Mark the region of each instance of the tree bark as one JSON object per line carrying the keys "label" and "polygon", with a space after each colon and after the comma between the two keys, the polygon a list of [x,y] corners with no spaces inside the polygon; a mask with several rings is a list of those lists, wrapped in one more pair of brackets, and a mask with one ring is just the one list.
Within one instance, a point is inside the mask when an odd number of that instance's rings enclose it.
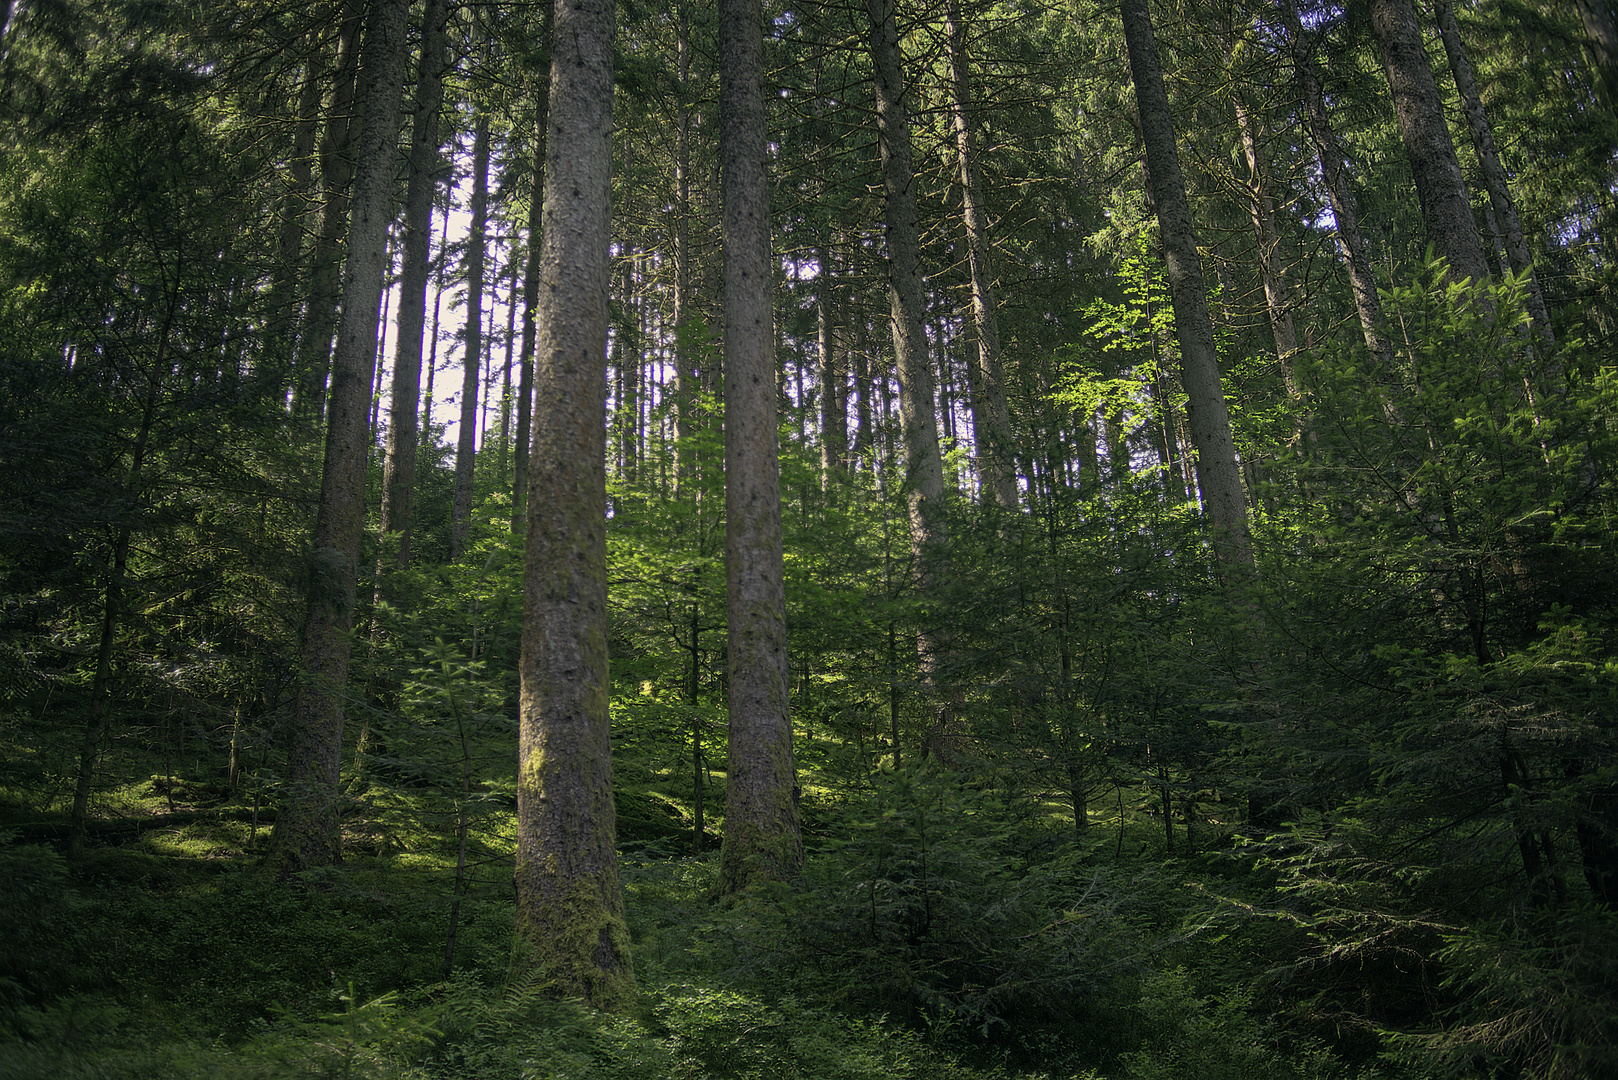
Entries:
{"label": "tree bark", "polygon": [[1122,0],[1121,11],[1137,98],[1151,191],[1159,222],[1180,351],[1192,443],[1196,451],[1196,471],[1213,537],[1214,552],[1227,585],[1240,590],[1253,576],[1255,570],[1241,477],[1222,385],[1197,246],[1178,157],[1171,111],[1164,86],[1147,0]]}
{"label": "tree bark", "polygon": [[139,505],[145,455],[154,421],[157,402],[156,372],[166,368],[167,343],[174,305],[172,301],[159,341],[155,362],[142,409],[142,421],[131,449],[131,462],[123,487],[123,521],[119,524],[113,544],[111,563],[106,583],[95,674],[91,690],[91,703],[75,781],[74,797],[70,813],[66,857],[76,860],[83,853],[94,772],[112,703],[113,656],[116,636],[126,602],[124,591],[130,546],[133,538],[133,518]]}
{"label": "tree bark", "polygon": [[853,338],[850,349],[855,399],[855,430],[851,445],[851,455],[857,466],[863,464],[868,469],[872,467],[874,440],[872,433],[871,370],[869,353],[870,327],[863,311],[857,311],[851,327]]}
{"label": "tree bark", "polygon": [[936,388],[923,325],[924,308],[919,265],[919,227],[912,167],[912,150],[899,47],[894,0],[867,0],[878,120],[878,139],[885,196],[885,216],[891,327],[900,384],[901,425],[905,450],[911,538],[924,584],[932,584],[932,563],[941,556],[947,537],[939,506],[944,489],[936,412]]}
{"label": "tree bark", "polygon": [[[618,447],[619,476],[629,485],[635,485],[640,478],[642,418],[642,392],[641,315],[636,301],[637,285],[636,265],[638,256],[635,252],[626,252],[619,260],[619,287],[617,308],[620,318],[612,336],[612,365],[616,372]],[[629,155],[626,149],[620,153],[627,172]]]}
{"label": "tree bark", "polygon": [[721,893],[732,896],[757,881],[794,879],[801,871],[804,856],[797,814],[797,792],[789,706],[771,277],[769,192],[766,171],[766,129],[762,87],[762,14],[759,0],[719,0],[720,50],[720,107],[724,264],[724,330],[729,751],[727,759],[726,816],[720,868]]}
{"label": "tree bark", "polygon": [[1576,0],[1588,41],[1588,47],[1594,59],[1601,93],[1609,107],[1618,105],[1618,21],[1611,0]]}
{"label": "tree bark", "polygon": [[409,4],[404,0],[374,0],[369,9],[364,57],[365,115],[360,134],[342,297],[342,314],[332,365],[326,453],[308,582],[307,611],[302,638],[302,678],[294,705],[284,804],[273,835],[271,861],[283,876],[341,861],[338,784],[365,499],[369,412],[389,226],[393,216],[393,183],[401,107],[400,94],[407,58],[406,24]]}
{"label": "tree bark", "polygon": [[427,287],[429,281],[432,214],[441,147],[439,125],[443,95],[442,80],[447,61],[447,0],[427,0],[418,72],[404,220],[403,255],[394,366],[384,464],[381,515],[382,549],[379,553],[379,581],[384,577],[390,545],[392,565],[400,570],[409,568],[417,449],[419,445],[419,411]]}
{"label": "tree bark", "polygon": [[361,28],[366,7],[364,0],[342,0],[332,7],[340,19],[331,97],[320,145],[319,160],[323,196],[319,228],[312,261],[310,284],[298,346],[293,405],[295,414],[318,421],[324,412],[333,333],[338,324],[338,304],[341,296],[343,257],[342,251],[350,220],[349,197],[355,169],[354,141],[358,128],[355,119]]}
{"label": "tree bark", "polygon": [[528,221],[528,244],[523,284],[523,321],[518,384],[512,531],[517,534],[525,529],[532,418],[538,295],[540,286],[542,222],[544,199],[544,167],[546,140],[547,93],[541,93],[538,105],[539,116],[535,128],[535,151]]}
{"label": "tree bark", "polygon": [[1344,156],[1326,109],[1323,85],[1311,42],[1306,37],[1296,9],[1296,0],[1280,0],[1283,16],[1292,39],[1294,69],[1303,106],[1304,125],[1316,153],[1348,271],[1357,314],[1365,341],[1383,373],[1390,371],[1393,358],[1392,346],[1386,334],[1380,298],[1359,224],[1356,205],[1348,177]]}
{"label": "tree bark", "polygon": [[1293,313],[1293,297],[1279,258],[1279,235],[1268,161],[1264,153],[1258,123],[1239,93],[1235,96],[1234,109],[1248,171],[1247,209],[1253,226],[1259,261],[1259,266],[1273,338],[1284,384],[1289,396],[1296,399],[1299,394],[1294,368],[1298,346]]}
{"label": "tree bark", "polygon": [[1507,179],[1450,0],[1435,0],[1435,13],[1452,74],[1464,112],[1490,203],[1502,234],[1507,261],[1514,275],[1526,275],[1526,306],[1536,334],[1547,347],[1555,348],[1555,336],[1546,304],[1523,231],[1519,213]]}
{"label": "tree bark", "polygon": [[822,490],[831,490],[835,476],[845,470],[848,446],[847,416],[848,390],[847,349],[838,332],[840,312],[837,301],[837,287],[831,266],[829,248],[822,244],[817,254],[819,269],[816,300],[818,371],[821,395],[821,453],[820,458]]}
{"label": "tree bark", "polygon": [[[891,328],[900,387],[899,406],[904,451],[910,539],[918,588],[924,596],[935,591],[944,573],[949,538],[942,505],[945,487],[938,429],[935,380],[923,323],[924,308],[919,265],[919,227],[912,163],[912,147],[902,70],[894,0],[867,0],[878,126],[878,140],[883,180]],[[923,630],[916,638],[922,679],[930,695],[937,698],[936,673],[939,667],[941,646],[935,635]],[[955,736],[949,706],[944,706],[928,737],[928,750],[936,759],[948,761]]]}
{"label": "tree bark", "polygon": [[975,136],[970,119],[971,98],[969,73],[957,0],[947,0],[945,29],[951,88],[951,109],[971,284],[972,303],[977,339],[971,358],[971,405],[980,479],[993,502],[1009,511],[1018,507],[1014,441],[1004,385],[993,269],[978,172]]}
{"label": "tree bark", "polygon": [[682,1],[677,6],[676,78],[679,97],[675,128],[675,182],[672,233],[674,262],[673,327],[674,381],[673,392],[675,459],[672,489],[677,498],[686,487],[686,480],[694,480],[700,467],[693,439],[698,429],[698,395],[703,385],[702,372],[697,369],[692,346],[694,254],[691,233],[691,112],[689,87],[691,50],[689,6]]}
{"label": "tree bark", "polygon": [[1397,123],[1410,160],[1424,224],[1435,252],[1446,259],[1451,279],[1484,283],[1490,277],[1484,251],[1421,31],[1411,0],[1369,0],[1371,20],[1391,94]]}
{"label": "tree bark", "polygon": [[556,0],[548,119],[534,444],[530,456],[521,683],[516,885],[517,977],[531,977],[558,996],[580,996],[603,1010],[628,1005],[634,987],[616,853],[610,746],[606,587],[605,409],[614,16],[612,0]]}
{"label": "tree bark", "polygon": [[451,559],[460,558],[469,542],[478,420],[478,393],[483,361],[483,293],[486,261],[488,184],[490,161],[490,134],[488,113],[479,109],[475,124],[473,163],[473,185],[467,246],[467,298],[464,343],[461,413],[458,435],[453,501]]}
{"label": "tree bark", "polygon": [[268,299],[264,354],[282,392],[291,385],[298,310],[297,277],[303,265],[304,237],[308,224],[313,186],[313,157],[319,129],[319,115],[325,82],[323,61],[318,43],[311,48],[311,57],[305,67],[292,148],[287,167],[289,182],[283,198],[281,229]]}

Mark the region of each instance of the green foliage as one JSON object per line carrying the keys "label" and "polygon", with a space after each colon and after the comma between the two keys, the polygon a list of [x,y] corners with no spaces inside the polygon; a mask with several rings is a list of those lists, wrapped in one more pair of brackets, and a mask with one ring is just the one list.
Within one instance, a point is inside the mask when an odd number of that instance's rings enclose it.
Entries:
{"label": "green foliage", "polygon": [[1017,857],[1015,836],[1031,823],[988,792],[975,791],[958,777],[908,770],[879,776],[866,800],[845,810],[841,833],[810,866],[804,891],[777,898],[774,960],[765,958],[774,978],[791,978],[814,1001],[887,1016],[909,1025],[1015,1044],[1043,1026],[1074,1023],[1139,963],[1127,918],[1130,900],[1107,875],[1058,859],[1031,863]]}
{"label": "green foliage", "polygon": [[1448,1002],[1439,1024],[1426,1030],[1390,1032],[1390,1056],[1433,1078],[1474,1075],[1480,1060],[1496,1070],[1520,1069],[1527,1075],[1557,1080],[1609,1075],[1618,1067],[1618,1003],[1612,989],[1618,982],[1618,921],[1612,912],[1588,904],[1499,923],[1485,923],[1449,933],[1438,955]]}
{"label": "green foliage", "polygon": [[333,991],[341,1007],[312,1021],[301,1022],[289,1016],[288,1033],[302,1042],[315,1068],[310,1071],[339,1080],[400,1074],[403,1070],[386,1068],[412,1056],[411,1051],[437,1035],[427,1016],[399,1008],[398,994],[392,992],[361,1002],[351,979],[344,988]]}
{"label": "green foliage", "polygon": [[69,926],[73,908],[65,860],[55,851],[41,845],[16,845],[10,833],[0,831],[0,910],[5,912],[5,931],[0,936],[0,1030],[10,1026],[24,1008],[54,996],[61,988],[66,965],[60,942],[64,930]]}
{"label": "green foliage", "polygon": [[868,1020],[857,1020],[788,998],[770,1001],[748,994],[690,985],[675,985],[660,990],[653,1008],[654,1023],[664,1035],[674,1065],[670,1077],[751,1080],[872,1080],[915,1077],[963,1077],[971,1074],[945,1057],[930,1051],[918,1036]]}
{"label": "green foliage", "polygon": [[1177,969],[1158,973],[1145,982],[1140,1006],[1145,1030],[1152,1033],[1145,1047],[1122,1055],[1126,1080],[1178,1080],[1187,1076],[1206,1080],[1328,1080],[1345,1075],[1339,1064],[1321,1048],[1298,1045],[1275,1025],[1254,1014],[1249,996],[1239,989],[1232,989],[1219,999],[1203,999],[1195,993],[1185,971]]}
{"label": "green foliage", "polygon": [[[1217,591],[1194,503],[1164,461],[1183,420],[1169,304],[1146,220],[1114,9],[968,5],[962,14],[979,101],[1016,101],[972,116],[1003,279],[998,313],[1025,505],[1003,514],[950,497],[948,573],[925,597],[914,580],[868,210],[872,132],[859,104],[861,10],[797,7],[773,23],[775,209],[786,273],[776,314],[786,405],[782,455],[794,724],[810,863],[804,878],[722,911],[709,905],[726,752],[721,408],[691,384],[719,379],[712,249],[712,12],[623,11],[615,312],[611,585],[616,799],[636,964],[648,987],[634,1015],[601,1017],[532,985],[506,986],[522,556],[507,530],[509,445],[492,436],[479,456],[472,556],[445,565],[452,472],[430,433],[418,473],[414,571],[390,576],[350,684],[344,865],[282,886],[250,870],[272,804],[299,610],[294,556],[304,545],[319,439],[287,418],[286,306],[276,237],[290,190],[291,103],[333,36],[316,8],[51,2],[13,4],[0,65],[0,808],[25,844],[0,837],[0,1078],[908,1076],[1326,1077],[1387,1053],[1416,1076],[1576,1076],[1612,1073],[1618,800],[1614,576],[1612,277],[1611,134],[1571,6],[1520,0],[1460,12],[1482,67],[1564,344],[1530,351],[1520,332],[1520,282],[1463,290],[1419,259],[1417,213],[1358,13],[1312,12],[1377,265],[1396,275],[1385,300],[1397,361],[1371,368],[1335,269],[1304,139],[1297,137],[1274,20],[1199,9],[1164,27],[1205,250],[1220,281],[1221,357],[1257,516],[1264,586],[1235,614]],[[969,476],[969,373],[947,95],[930,16],[906,34],[936,348],[957,476]],[[1329,343],[1296,363],[1302,402],[1280,392],[1264,333],[1230,100],[1244,89],[1265,134],[1302,339]],[[870,440],[846,473],[819,469],[814,322],[823,299],[836,327],[835,359],[861,366]],[[113,618],[112,723],[99,767],[90,851],[69,870],[49,847],[76,774],[103,617]],[[482,11],[508,49],[462,74],[471,93],[513,106],[509,162],[529,157],[516,97],[536,74],[528,16]],[[672,248],[676,116],[690,115],[690,246],[677,269]],[[955,776],[914,769],[928,737],[943,728],[961,747]],[[694,286],[673,329],[666,286],[677,276]],[[454,976],[443,976],[451,911],[458,921]],[[924,672],[916,643],[941,644]]]}

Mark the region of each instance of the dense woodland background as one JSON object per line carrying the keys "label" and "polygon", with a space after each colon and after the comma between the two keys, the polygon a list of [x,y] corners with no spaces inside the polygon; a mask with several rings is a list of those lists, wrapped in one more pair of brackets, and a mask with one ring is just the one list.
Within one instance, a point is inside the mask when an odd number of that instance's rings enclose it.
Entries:
{"label": "dense woodland background", "polygon": [[[896,7],[898,114],[872,92],[884,4],[764,5],[764,42],[787,633],[802,872],[739,890],[719,882],[728,742],[718,25],[710,5],[623,3],[616,14],[606,528],[616,844],[637,989],[608,1010],[574,1001],[512,949],[525,488],[531,437],[537,230],[552,14],[542,3],[420,4],[408,11],[408,68],[367,79],[361,42],[399,1],[5,0],[0,59],[0,1077],[1593,1077],[1618,1075],[1618,725],[1613,471],[1618,443],[1618,33],[1608,0],[1153,0],[1155,31],[1242,491],[1231,527],[1188,419],[1220,398],[1195,384],[1163,254],[1178,241],[1147,189],[1152,112],[1137,101],[1118,3],[905,0]],[[316,536],[338,345],[351,190],[395,150],[394,224],[368,424],[365,537],[342,679],[311,674],[310,630],[326,581]],[[1459,221],[1438,216],[1382,21],[1408,12],[1463,178]],[[290,863],[271,835],[324,789],[298,772],[301,702],[317,690],[336,700],[341,772],[327,799],[340,850]],[[906,257],[919,268],[919,352],[897,362],[889,289]],[[903,254],[891,150],[908,133],[915,250]]]}

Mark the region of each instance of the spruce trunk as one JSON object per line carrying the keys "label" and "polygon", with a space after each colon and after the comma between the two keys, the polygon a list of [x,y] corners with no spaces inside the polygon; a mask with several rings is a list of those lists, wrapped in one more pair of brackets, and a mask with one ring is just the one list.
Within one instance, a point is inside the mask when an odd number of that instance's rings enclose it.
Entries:
{"label": "spruce trunk", "polygon": [[380,307],[393,205],[392,190],[401,107],[399,90],[406,65],[407,0],[375,0],[369,11],[364,58],[365,104],[342,294],[342,317],[332,363],[326,452],[308,582],[307,611],[302,638],[302,677],[294,708],[284,804],[276,825],[271,859],[283,876],[341,861],[338,782],[364,511],[370,405]]}
{"label": "spruce trunk", "polygon": [[1490,276],[1481,240],[1419,24],[1410,0],[1369,0],[1370,15],[1393,102],[1396,119],[1409,158],[1426,232],[1437,254],[1446,259],[1450,276],[1455,280],[1487,281]]}
{"label": "spruce trunk", "polygon": [[971,367],[971,409],[981,482],[992,501],[1009,511],[1018,507],[1014,445],[1002,371],[997,309],[988,235],[978,170],[975,135],[970,121],[970,83],[957,0],[948,0],[946,7],[946,40],[952,93],[951,108],[971,284],[972,304],[977,340]]}
{"label": "spruce trunk", "polygon": [[561,997],[581,996],[599,1009],[618,1008],[630,1002],[633,978],[617,859],[610,748],[606,586],[605,410],[614,17],[613,0],[556,0],[548,122],[534,439],[530,461],[521,671],[516,885],[516,976]]}
{"label": "spruce trunk", "polygon": [[1523,231],[1520,218],[1465,48],[1450,0],[1435,0],[1436,15],[1454,81],[1459,95],[1492,209],[1501,230],[1508,263],[1514,274],[1526,276],[1526,305],[1534,330],[1547,346],[1554,348],[1555,338],[1548,311]]}
{"label": "spruce trunk", "polygon": [[388,545],[393,546],[391,563],[400,570],[409,568],[416,461],[420,432],[418,421],[425,322],[436,170],[440,159],[440,117],[443,96],[442,81],[446,60],[447,0],[428,0],[425,8],[404,219],[403,255],[393,377],[384,465],[381,525],[383,548],[377,565],[385,574]]}
{"label": "spruce trunk", "polygon": [[1227,586],[1240,590],[1253,577],[1255,565],[1247,522],[1245,497],[1218,363],[1199,255],[1177,151],[1171,110],[1165,89],[1147,0],[1122,0],[1121,11],[1139,110],[1149,180],[1159,222],[1179,345],[1192,444],[1196,452],[1196,472],[1213,537],[1214,552]]}
{"label": "spruce trunk", "polygon": [[488,185],[490,162],[490,134],[488,113],[480,110],[475,125],[471,214],[467,243],[467,298],[463,364],[463,380],[454,483],[451,558],[459,558],[465,551],[470,539],[470,521],[474,490],[474,471],[478,429],[478,392],[483,360],[483,290],[485,277]]}
{"label": "spruce trunk", "polygon": [[769,193],[765,168],[765,119],[762,92],[762,16],[759,0],[720,0],[720,100],[724,265],[724,330],[729,750],[727,759],[726,822],[721,855],[721,892],[730,896],[761,880],[791,880],[803,869],[803,851],[797,815],[795,768],[789,710],[783,555],[777,438],[776,371],[772,317]]}

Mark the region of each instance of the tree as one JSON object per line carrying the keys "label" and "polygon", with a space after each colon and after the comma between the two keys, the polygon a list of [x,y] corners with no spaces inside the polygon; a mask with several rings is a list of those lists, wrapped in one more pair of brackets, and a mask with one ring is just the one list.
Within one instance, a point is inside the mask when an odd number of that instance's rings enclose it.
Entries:
{"label": "tree", "polygon": [[407,0],[374,0],[368,13],[364,61],[364,108],[343,287],[342,315],[332,367],[325,460],[307,582],[307,607],[301,653],[304,676],[294,706],[284,805],[274,831],[272,861],[283,876],[341,861],[341,840],[338,816],[338,784],[364,513],[371,396],[389,228],[393,219],[393,183],[401,110],[400,93],[407,57]]}
{"label": "tree", "polygon": [[1173,305],[1198,478],[1213,536],[1214,550],[1228,585],[1240,589],[1255,571],[1241,478],[1217,357],[1198,250],[1176,146],[1173,119],[1164,85],[1147,0],[1122,0],[1121,11],[1137,99],[1152,197],[1156,207]]}
{"label": "tree", "polygon": [[721,0],[719,10],[721,46],[721,140],[724,230],[724,357],[726,476],[729,747],[726,792],[726,823],[721,859],[721,892],[733,895],[755,880],[791,880],[802,870],[803,852],[797,817],[797,792],[788,697],[785,611],[770,260],[770,225],[762,80],[762,15],[759,0]]}
{"label": "tree", "polygon": [[1349,184],[1346,160],[1327,110],[1321,75],[1315,59],[1313,40],[1306,37],[1294,0],[1279,0],[1284,23],[1291,40],[1294,75],[1303,107],[1303,122],[1319,164],[1336,232],[1341,242],[1357,315],[1367,345],[1382,369],[1388,369],[1393,361],[1392,346],[1387,337],[1381,305],[1364,238],[1360,231],[1357,207]]}
{"label": "tree", "polygon": [[[898,33],[895,0],[867,0],[882,180],[891,333],[899,384],[900,413],[911,546],[918,588],[925,595],[935,591],[947,557],[948,533],[944,504],[945,486],[936,407],[936,383],[925,330],[920,261],[920,237],[910,126]],[[929,690],[933,690],[942,647],[935,635],[924,633],[917,636],[918,654]],[[946,712],[929,737],[929,750],[942,758],[949,752],[945,739],[951,734]]]}
{"label": "tree", "polygon": [[545,119],[546,93],[543,85],[537,95],[537,115],[534,130],[535,143],[527,223],[528,241],[524,252],[522,341],[520,349],[515,442],[512,521],[511,528],[514,534],[523,535],[526,523],[526,506],[533,397],[534,359],[537,331],[536,318],[539,284],[544,184],[543,179],[546,123]]}
{"label": "tree", "polygon": [[1007,510],[1016,509],[1018,502],[1013,440],[1004,387],[997,305],[971,110],[970,79],[957,0],[947,0],[945,27],[949,66],[951,107],[971,283],[972,307],[977,334],[974,356],[970,365],[974,430],[983,484],[994,502]]}
{"label": "tree", "polygon": [[333,0],[323,12],[336,25],[337,35],[328,103],[319,148],[319,160],[322,200],[295,366],[294,411],[318,424],[324,412],[334,329],[338,328],[343,266],[343,246],[350,219],[350,188],[354,178],[357,126],[354,122],[357,102],[362,25],[366,11],[365,0]]}
{"label": "tree", "polygon": [[1526,276],[1526,300],[1535,331],[1547,346],[1555,347],[1555,334],[1523,231],[1518,210],[1502,165],[1490,122],[1477,87],[1473,71],[1450,0],[1436,0],[1435,11],[1440,32],[1465,115],[1490,203],[1512,273]]}
{"label": "tree", "polygon": [[605,369],[608,319],[614,12],[612,0],[556,0],[546,160],[536,399],[528,497],[518,771],[517,964],[557,994],[579,995],[603,1010],[625,1005],[634,985],[617,863],[611,770],[606,611]]}
{"label": "tree", "polygon": [[1445,258],[1455,279],[1482,282],[1490,277],[1486,259],[1430,62],[1411,0],[1370,0],[1369,10],[1400,133],[1409,158],[1429,242]]}
{"label": "tree", "polygon": [[460,424],[457,443],[451,551],[452,557],[462,556],[469,541],[473,491],[474,468],[478,429],[478,391],[483,368],[483,300],[487,239],[487,212],[490,159],[490,120],[485,107],[474,104],[476,114],[473,157],[473,187],[470,210],[472,216],[467,239],[467,283]]}
{"label": "tree", "polygon": [[397,568],[408,568],[419,434],[418,411],[419,406],[426,290],[430,271],[431,218],[440,153],[439,125],[443,95],[442,79],[447,62],[447,0],[428,0],[424,12],[405,210],[403,254],[393,376],[384,466],[381,529],[385,547],[390,539],[397,545],[392,557]]}
{"label": "tree", "polygon": [[1588,46],[1594,57],[1603,93],[1608,104],[1618,103],[1618,15],[1615,15],[1611,0],[1577,0],[1577,6],[1588,40]]}
{"label": "tree", "polygon": [[884,225],[888,259],[887,276],[892,337],[900,386],[900,402],[913,544],[924,582],[932,573],[932,563],[940,557],[948,538],[941,507],[944,485],[937,424],[935,383],[924,327],[916,190],[912,161],[912,143],[894,0],[868,0],[870,47],[873,64],[884,201]]}

